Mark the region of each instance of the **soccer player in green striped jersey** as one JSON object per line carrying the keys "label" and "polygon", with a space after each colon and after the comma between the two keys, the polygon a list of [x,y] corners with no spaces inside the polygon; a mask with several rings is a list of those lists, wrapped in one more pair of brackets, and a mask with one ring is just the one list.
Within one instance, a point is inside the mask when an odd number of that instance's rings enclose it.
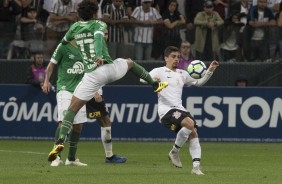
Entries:
{"label": "soccer player in green striped jersey", "polygon": [[[59,44],[53,54],[47,68],[45,80],[42,89],[45,94],[49,93],[51,89],[50,88],[51,86],[49,81],[54,69],[55,65],[58,65],[57,95],[58,117],[58,125],[57,129],[55,133],[55,140],[57,140],[59,136],[59,133],[64,115],[64,111],[68,109],[73,93],[77,85],[81,80],[83,76],[84,72],[84,67],[82,63],[82,58],[81,54],[78,49],[74,45],[74,40],[73,42],[63,45],[64,44]],[[102,96],[101,97],[102,91],[101,89],[96,93],[95,97],[90,100],[91,103],[87,104],[87,108],[91,108],[91,112],[95,109],[95,112],[101,112],[100,116],[94,117],[99,123],[101,127],[101,138],[105,151],[106,156],[105,163],[122,163],[126,162],[126,157],[119,157],[113,154],[112,148],[111,133],[111,123],[106,108],[105,103]],[[66,165],[87,166],[87,164],[85,164],[76,159],[77,144],[78,144],[83,123],[87,122],[86,109],[84,105],[78,112],[74,120],[72,129],[69,136],[69,150],[68,157],[65,163]],[[58,166],[64,162],[61,159],[61,155],[58,155],[56,159],[52,161],[51,166]],[[99,101],[96,99],[102,99]]]}
{"label": "soccer player in green striped jersey", "polygon": [[66,137],[72,126],[73,121],[79,109],[85,105],[87,101],[93,98],[96,92],[102,87],[107,84],[115,81],[123,77],[130,70],[138,77],[143,79],[153,86],[155,92],[159,92],[164,88],[168,86],[168,82],[160,82],[154,81],[146,70],[141,66],[129,59],[125,59],[119,58],[113,61],[109,55],[105,40],[104,39],[104,34],[107,30],[107,26],[103,21],[96,20],[98,9],[98,3],[88,0],[83,0],[78,6],[77,13],[82,20],[74,23],[66,34],[62,42],[64,44],[73,40],[75,41],[83,57],[85,73],[80,84],[79,82],[74,93],[69,107],[65,114],[60,132],[59,138],[57,141],[56,145],[51,151],[48,156],[48,161],[52,161],[56,159],[57,155],[63,150]]}

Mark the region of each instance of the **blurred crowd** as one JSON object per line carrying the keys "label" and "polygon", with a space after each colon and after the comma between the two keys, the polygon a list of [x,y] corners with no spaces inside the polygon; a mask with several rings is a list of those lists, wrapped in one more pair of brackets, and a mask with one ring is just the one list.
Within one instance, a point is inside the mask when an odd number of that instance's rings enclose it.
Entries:
{"label": "blurred crowd", "polygon": [[[99,18],[108,24],[108,41],[109,51],[112,58],[123,57],[129,57],[136,60],[162,60],[162,52],[169,44],[180,48],[182,56],[180,64],[184,68],[194,59],[209,61],[216,59],[225,62],[240,62],[249,61],[270,62],[279,61],[282,55],[282,0],[97,0],[100,8]],[[49,58],[72,23],[79,20],[76,13],[76,7],[82,0],[0,0],[0,59],[29,59],[34,53],[43,52],[45,58]]]}

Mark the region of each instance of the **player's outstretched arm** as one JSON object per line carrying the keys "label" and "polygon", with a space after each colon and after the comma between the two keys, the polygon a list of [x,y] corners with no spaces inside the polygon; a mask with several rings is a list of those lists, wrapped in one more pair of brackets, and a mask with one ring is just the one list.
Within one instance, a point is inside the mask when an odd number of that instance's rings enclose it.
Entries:
{"label": "player's outstretched arm", "polygon": [[208,70],[212,72],[216,70],[215,69],[219,66],[219,62],[215,60],[213,61],[212,62],[209,67]]}
{"label": "player's outstretched arm", "polygon": [[210,78],[215,70],[219,65],[219,62],[215,60],[210,64],[210,65],[205,75],[200,79],[198,79],[195,85],[196,86],[198,86],[199,87],[204,85]]}

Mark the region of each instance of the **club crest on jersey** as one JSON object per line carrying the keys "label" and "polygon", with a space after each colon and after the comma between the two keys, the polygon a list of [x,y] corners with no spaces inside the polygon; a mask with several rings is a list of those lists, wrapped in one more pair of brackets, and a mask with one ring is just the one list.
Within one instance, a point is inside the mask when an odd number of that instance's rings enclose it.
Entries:
{"label": "club crest on jersey", "polygon": [[176,119],[178,119],[181,115],[181,113],[177,111],[175,111],[172,116]]}
{"label": "club crest on jersey", "polygon": [[69,59],[74,59],[75,56],[72,54],[70,54],[69,57]]}

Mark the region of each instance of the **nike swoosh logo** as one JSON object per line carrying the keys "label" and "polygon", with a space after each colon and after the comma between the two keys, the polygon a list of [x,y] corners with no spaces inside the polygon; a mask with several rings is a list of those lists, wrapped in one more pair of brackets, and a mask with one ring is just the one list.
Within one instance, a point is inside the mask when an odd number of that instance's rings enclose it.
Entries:
{"label": "nike swoosh logo", "polygon": [[168,76],[167,76],[167,78],[173,78]]}

